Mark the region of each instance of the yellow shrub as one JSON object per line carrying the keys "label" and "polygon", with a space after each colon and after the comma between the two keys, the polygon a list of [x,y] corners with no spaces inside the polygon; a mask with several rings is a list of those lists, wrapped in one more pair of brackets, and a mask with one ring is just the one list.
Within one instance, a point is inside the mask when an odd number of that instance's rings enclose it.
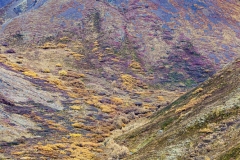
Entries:
{"label": "yellow shrub", "polygon": [[85,74],[79,74],[79,77],[84,78],[85,76]]}
{"label": "yellow shrub", "polygon": [[164,101],[165,100],[163,96],[159,96],[157,97],[159,101]]}
{"label": "yellow shrub", "polygon": [[82,102],[79,100],[74,100],[72,103],[78,104]]}
{"label": "yellow shrub", "polygon": [[67,150],[71,153],[70,154],[69,158],[66,158],[66,160],[72,160],[73,158],[71,157],[75,157],[74,159],[85,160],[90,160],[94,159],[94,154],[90,151],[88,147],[80,147],[74,144],[73,144],[69,150]]}
{"label": "yellow shrub", "polygon": [[94,43],[94,46],[99,46],[99,44],[96,40]]}
{"label": "yellow shrub", "polygon": [[71,51],[71,49],[67,48],[63,49],[66,51]]}
{"label": "yellow shrub", "polygon": [[68,96],[72,98],[78,98],[79,96],[79,94],[71,92],[68,92]]}
{"label": "yellow shrub", "polygon": [[56,149],[62,149],[66,147],[65,144],[58,143],[56,144],[52,144],[56,147],[58,148]]}
{"label": "yellow shrub", "polygon": [[212,95],[210,94],[206,94],[198,98],[196,97],[193,98],[186,104],[184,106],[177,109],[176,109],[175,113],[179,113],[183,111],[185,111],[193,107],[204,100],[206,98]]}
{"label": "yellow shrub", "polygon": [[33,71],[26,71],[24,72],[23,73],[23,74],[30,77],[37,78],[38,77],[37,73],[36,73]]}
{"label": "yellow shrub", "polygon": [[212,130],[208,128],[202,128],[204,129],[200,129],[199,132],[202,133],[213,133],[213,130]]}
{"label": "yellow shrub", "polygon": [[72,137],[81,137],[83,135],[79,134],[70,133],[69,135]]}
{"label": "yellow shrub", "polygon": [[67,75],[67,71],[64,70],[60,70],[62,71],[59,71],[59,75],[62,76],[66,76]]}
{"label": "yellow shrub", "polygon": [[99,51],[98,50],[97,46],[96,48],[93,48],[92,51],[93,52]]}
{"label": "yellow shrub", "polygon": [[81,110],[83,108],[80,106],[74,105],[69,107],[73,110]]}
{"label": "yellow shrub", "polygon": [[72,55],[77,54],[77,52],[71,52],[68,54]]}
{"label": "yellow shrub", "polygon": [[134,63],[133,61],[130,65],[131,68],[137,69],[141,69],[141,67],[140,63],[134,61]]}
{"label": "yellow shrub", "polygon": [[69,41],[71,40],[67,37],[65,36],[63,37],[58,40],[63,41],[66,42],[64,41]]}
{"label": "yellow shrub", "polygon": [[0,58],[7,59],[7,56],[2,54],[0,54]]}
{"label": "yellow shrub", "polygon": [[56,78],[48,78],[47,81],[52,84],[57,85],[62,85],[62,81]]}
{"label": "yellow shrub", "polygon": [[80,60],[83,56],[83,55],[76,53],[72,55],[74,56],[73,57],[76,59]]}
{"label": "yellow shrub", "polygon": [[59,89],[63,90],[67,90],[67,88],[62,82],[60,79],[52,77],[48,78],[47,81],[51,84],[56,85]]}
{"label": "yellow shrub", "polygon": [[62,64],[58,63],[54,66],[58,67],[62,67]]}
{"label": "yellow shrub", "polygon": [[89,142],[81,142],[81,144],[80,142],[81,146],[86,147],[97,147],[101,146],[97,143]]}
{"label": "yellow shrub", "polygon": [[207,156],[206,157],[205,155],[204,160],[212,160]]}
{"label": "yellow shrub", "polygon": [[42,46],[41,47],[41,48],[46,49],[53,49],[58,47],[53,44],[49,42],[47,42]]}
{"label": "yellow shrub", "polygon": [[111,99],[112,103],[116,105],[120,105],[123,104],[123,99],[116,97],[112,97]]}
{"label": "yellow shrub", "polygon": [[113,111],[111,106],[109,105],[100,105],[99,108],[103,111],[101,112],[109,113]]}
{"label": "yellow shrub", "polygon": [[130,75],[126,74],[122,74],[121,77],[122,83],[123,81],[123,86],[127,88],[128,89],[132,89],[136,84],[136,79]]}
{"label": "yellow shrub", "polygon": [[175,113],[179,113],[183,111],[187,110],[191,108],[198,103],[200,103],[198,102],[200,101],[195,98],[194,98],[190,100],[187,104],[180,108],[176,109]]}
{"label": "yellow shrub", "polygon": [[1,54],[0,55],[0,62],[6,62],[8,60],[6,56]]}
{"label": "yellow shrub", "polygon": [[4,64],[10,67],[14,70],[22,72],[27,70],[26,69],[22,67],[15,63],[13,63],[9,61],[5,61]]}
{"label": "yellow shrub", "polygon": [[53,150],[52,146],[47,145],[45,146],[41,146],[35,147],[39,150],[46,151],[50,152],[48,151],[53,151],[54,149]]}
{"label": "yellow shrub", "polygon": [[156,109],[156,107],[148,104],[144,104],[143,107],[146,109]]}
{"label": "yellow shrub", "polygon": [[17,156],[25,154],[27,152],[14,152],[11,154],[15,155],[19,155]]}
{"label": "yellow shrub", "polygon": [[83,124],[79,123],[75,123],[71,125],[75,128],[82,128],[83,126]]}
{"label": "yellow shrub", "polygon": [[67,154],[65,151],[61,150],[60,149],[59,153],[64,155]]}
{"label": "yellow shrub", "polygon": [[86,103],[90,105],[99,106],[100,105],[99,100],[102,98],[97,96],[93,96],[84,102],[86,102]]}
{"label": "yellow shrub", "polygon": [[192,93],[195,94],[199,93],[203,91],[203,88],[199,88]]}
{"label": "yellow shrub", "polygon": [[50,73],[50,69],[43,69],[42,72],[45,73]]}
{"label": "yellow shrub", "polygon": [[67,47],[67,45],[62,43],[58,43],[57,46],[59,48],[63,48]]}
{"label": "yellow shrub", "polygon": [[[96,107],[101,109],[102,113],[103,112],[109,113],[113,111],[113,108],[115,108],[115,105],[106,104],[102,104],[98,101],[102,98],[98,96],[92,96],[92,97],[85,101],[85,103],[90,104],[88,105],[92,105]],[[122,101],[119,99],[114,99],[117,101],[114,101],[119,103]]]}
{"label": "yellow shrub", "polygon": [[37,148],[39,150],[45,151],[49,152],[50,151],[62,149],[66,147],[64,144],[63,144],[57,143],[59,144],[48,144],[44,146],[35,146],[35,148]]}
{"label": "yellow shrub", "polygon": [[116,58],[112,58],[111,60],[115,62],[119,62],[120,60]]}

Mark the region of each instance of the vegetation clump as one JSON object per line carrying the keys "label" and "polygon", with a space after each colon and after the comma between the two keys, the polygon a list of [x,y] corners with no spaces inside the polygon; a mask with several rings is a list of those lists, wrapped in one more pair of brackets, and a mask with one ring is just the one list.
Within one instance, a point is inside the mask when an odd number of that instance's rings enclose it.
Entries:
{"label": "vegetation clump", "polygon": [[164,101],[165,100],[163,96],[158,96],[157,99],[158,97],[158,101]]}
{"label": "vegetation clump", "polygon": [[43,69],[42,72],[45,73],[50,73],[51,72],[50,69],[46,68],[47,69]]}
{"label": "vegetation clump", "polygon": [[60,63],[58,63],[54,66],[58,67],[62,67],[62,64]]}
{"label": "vegetation clump", "polygon": [[74,106],[70,106],[70,109],[75,110],[81,110],[82,108],[82,106],[72,105]]}
{"label": "vegetation clump", "polygon": [[60,76],[67,76],[68,72],[67,74],[67,71],[63,70],[60,70],[59,73]]}
{"label": "vegetation clump", "polygon": [[197,89],[192,93],[195,94],[199,93],[203,91],[203,88],[199,88]]}
{"label": "vegetation clump", "polygon": [[81,137],[83,135],[75,133],[70,133],[69,135],[74,138],[77,137]]}
{"label": "vegetation clump", "polygon": [[30,77],[37,78],[38,76],[38,74],[33,71],[27,71],[23,72],[23,74]]}
{"label": "vegetation clump", "polygon": [[111,100],[113,104],[118,105],[119,105],[123,104],[123,99],[118,97],[112,97]]}
{"label": "vegetation clump", "polygon": [[103,104],[105,105],[100,105],[99,108],[103,111],[101,112],[110,113],[113,111],[113,107],[110,105]]}
{"label": "vegetation clump", "polygon": [[67,47],[67,45],[62,43],[58,43],[57,46],[57,48],[63,48]]}
{"label": "vegetation clump", "polygon": [[182,112],[190,109],[194,106],[200,103],[206,99],[208,97],[212,95],[210,94],[206,94],[204,95],[203,95],[200,97],[199,98],[197,97],[192,98],[188,103],[177,109],[176,109],[175,113],[181,113]]}
{"label": "vegetation clump", "polygon": [[140,63],[135,61],[133,61],[130,65],[131,68],[136,69],[141,69],[142,68]]}
{"label": "vegetation clump", "polygon": [[136,79],[130,75],[128,74],[122,74],[121,77],[121,79],[123,83],[123,87],[125,87],[127,89],[133,89],[136,85]]}
{"label": "vegetation clump", "polygon": [[213,133],[213,130],[209,128],[203,128],[199,130],[199,133]]}
{"label": "vegetation clump", "polygon": [[47,43],[43,43],[45,44],[39,48],[46,49],[53,49],[57,48],[57,46],[50,42],[45,42]]}
{"label": "vegetation clump", "polygon": [[60,42],[65,43],[69,42],[70,41],[69,37],[63,36],[65,37],[61,37],[59,40]]}

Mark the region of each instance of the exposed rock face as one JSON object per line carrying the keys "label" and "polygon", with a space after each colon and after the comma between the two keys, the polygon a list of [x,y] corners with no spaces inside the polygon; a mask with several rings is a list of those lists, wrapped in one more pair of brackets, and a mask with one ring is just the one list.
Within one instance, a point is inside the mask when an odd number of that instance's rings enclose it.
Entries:
{"label": "exposed rock face", "polygon": [[[0,80],[0,92],[2,96],[7,98],[6,102],[3,104],[9,105],[17,103],[23,103],[32,102],[37,104],[38,103],[56,110],[62,110],[63,108],[64,107],[60,104],[56,104],[61,100],[53,97],[57,97],[59,93],[55,93],[52,91],[46,91],[38,89],[39,85],[38,87],[34,86],[34,82],[32,83],[25,79],[24,80],[24,76],[7,70],[3,68],[0,68],[1,75]],[[3,98],[2,102],[4,102],[6,98]],[[40,81],[39,81],[39,83],[45,83]],[[51,102],[52,103],[47,103],[47,102]],[[12,102],[7,102],[10,101]]]}
{"label": "exposed rock face", "polygon": [[[17,146],[26,142],[26,139],[35,138],[40,135],[35,134],[31,131],[39,131],[43,129],[41,124],[37,121],[30,117],[34,114],[39,114],[41,110],[45,110],[47,114],[54,111],[62,110],[63,106],[60,101],[64,100],[64,98],[60,98],[61,93],[53,90],[52,91],[44,84],[44,86],[36,85],[38,83],[44,83],[38,80],[38,82],[33,80],[32,82],[27,79],[22,75],[8,70],[1,65],[0,72],[0,111],[0,134],[1,132],[0,143],[1,147]],[[46,88],[41,90],[41,87]],[[8,157],[0,156],[2,157],[6,158]]]}

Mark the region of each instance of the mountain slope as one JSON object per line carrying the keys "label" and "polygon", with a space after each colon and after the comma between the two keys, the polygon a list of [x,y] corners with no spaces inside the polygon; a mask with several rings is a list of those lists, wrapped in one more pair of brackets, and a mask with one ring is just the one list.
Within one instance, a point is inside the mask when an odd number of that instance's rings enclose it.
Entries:
{"label": "mountain slope", "polygon": [[[109,83],[110,79],[104,79],[95,75],[95,73],[88,70],[75,69],[75,60],[80,57],[66,56],[68,52],[61,48],[47,50],[41,49],[24,52],[12,53],[0,53],[0,60],[0,132],[2,136],[0,138],[0,158],[7,159],[38,159],[42,158],[49,159],[99,159],[98,157],[105,159],[109,156],[101,154],[105,148],[103,141],[111,135],[111,131],[124,126],[132,120],[142,117],[149,117],[153,112],[159,108],[156,104],[164,106],[183,93],[160,90],[151,90],[138,80],[126,74],[121,75],[125,81],[113,84]],[[2,52],[7,47],[0,47]],[[31,62],[26,62],[26,57],[30,59]],[[17,57],[17,63],[12,60]],[[20,64],[25,62],[25,66]],[[41,58],[45,56],[49,58]],[[26,56],[24,60],[23,56]]]}
{"label": "mountain slope", "polygon": [[[29,1],[21,0],[1,8],[2,22],[1,41],[4,43],[32,46],[32,44],[42,45],[46,42],[58,41],[62,37],[66,36],[74,41],[79,40],[86,46],[85,52],[94,54],[91,47],[90,42],[99,41],[98,51],[107,56],[106,50],[111,49],[112,54],[121,56],[122,61],[138,61],[148,76],[153,77],[151,80],[144,78],[147,83],[154,86],[159,86],[172,89],[185,88],[193,87],[202,82],[226,64],[239,56],[239,17],[239,1],[232,0],[228,1],[216,0],[207,1],[193,0],[195,1],[183,0],[179,1],[173,0],[165,0],[161,1],[149,0],[132,0],[124,1],[66,0],[62,1],[50,0]],[[14,13],[14,8],[20,8],[18,13]],[[126,72],[122,68],[121,72]]]}
{"label": "mountain slope", "polygon": [[[130,152],[124,145],[128,146],[133,154],[128,156],[139,159],[148,158],[147,153],[155,152],[151,156],[159,156],[172,158],[183,157],[183,153],[197,157],[193,152],[201,154],[207,151],[209,156],[218,157],[220,151],[229,150],[229,156],[238,154],[237,138],[238,130],[238,110],[231,106],[238,102],[239,62],[235,62],[229,70],[225,69],[219,77],[208,81],[198,88],[187,94],[171,105],[168,105],[189,90],[205,81],[228,63],[233,61],[240,54],[239,49],[239,0],[139,0],[31,0],[8,0],[0,3],[0,93],[0,133],[4,135],[0,137],[0,157],[12,159],[113,159],[122,158]],[[116,130],[128,131],[124,127],[143,117],[141,124],[149,120],[153,121],[135,132],[131,136],[125,135],[126,141],[122,141],[123,146],[116,144],[111,137]],[[220,140],[216,142],[212,140],[198,139],[198,135],[205,137],[207,133],[211,136],[230,141],[233,147]],[[228,123],[221,120],[228,120],[235,131],[229,131]],[[190,140],[180,134],[193,135]],[[226,115],[231,116],[235,114],[235,119],[227,119]],[[146,137],[143,143],[138,137]],[[213,123],[216,119],[224,124]],[[224,137],[225,131],[232,136]],[[214,147],[219,145],[226,149]],[[211,104],[217,102],[217,107]],[[155,141],[155,135],[160,139]],[[210,142],[215,142],[212,147]]]}
{"label": "mountain slope", "polygon": [[127,146],[132,153],[126,159],[198,159],[230,159],[228,158],[238,159],[240,155],[239,152],[240,114],[240,80],[239,76],[240,72],[240,61],[239,59],[232,64],[226,67],[219,73],[199,86],[181,97],[166,108],[152,116],[151,121],[143,126],[133,131],[118,138],[119,144]]}

